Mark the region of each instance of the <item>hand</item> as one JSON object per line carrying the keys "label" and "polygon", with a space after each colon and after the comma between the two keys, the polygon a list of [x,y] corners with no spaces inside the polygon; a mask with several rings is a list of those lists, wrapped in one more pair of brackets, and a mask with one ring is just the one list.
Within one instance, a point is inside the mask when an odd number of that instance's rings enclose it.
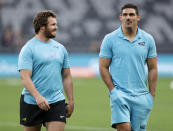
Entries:
{"label": "hand", "polygon": [[47,111],[50,109],[49,103],[48,102],[44,97],[40,95],[41,96],[36,97],[36,102],[40,109]]}
{"label": "hand", "polygon": [[74,103],[68,103],[66,107],[66,117],[69,118],[73,112],[74,108]]}
{"label": "hand", "polygon": [[114,87],[107,88],[109,89],[109,92],[111,92],[115,87],[116,89],[115,85]]}
{"label": "hand", "polygon": [[151,92],[150,90],[150,94],[151,94],[154,100],[155,97],[155,92]]}

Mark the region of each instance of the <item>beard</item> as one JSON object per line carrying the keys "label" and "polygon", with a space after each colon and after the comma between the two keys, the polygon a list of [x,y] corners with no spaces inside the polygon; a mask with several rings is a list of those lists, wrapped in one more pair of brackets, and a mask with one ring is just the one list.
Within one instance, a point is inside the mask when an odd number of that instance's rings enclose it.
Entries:
{"label": "beard", "polygon": [[45,30],[45,37],[48,38],[55,38],[56,36],[56,32],[55,34],[51,32],[55,32],[57,30],[49,30],[47,27]]}

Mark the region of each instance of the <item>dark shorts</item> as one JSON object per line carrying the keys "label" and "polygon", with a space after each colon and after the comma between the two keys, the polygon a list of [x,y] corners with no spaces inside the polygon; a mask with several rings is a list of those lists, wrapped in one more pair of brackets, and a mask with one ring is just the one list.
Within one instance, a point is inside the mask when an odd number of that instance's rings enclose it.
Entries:
{"label": "dark shorts", "polygon": [[36,105],[28,104],[25,102],[24,101],[24,95],[21,95],[20,104],[20,124],[23,125],[28,126],[32,126],[41,124],[45,124],[45,122],[58,121],[66,123],[66,117],[65,104],[65,100],[59,101],[55,103],[51,104],[50,105],[50,109],[47,111],[42,110]]}

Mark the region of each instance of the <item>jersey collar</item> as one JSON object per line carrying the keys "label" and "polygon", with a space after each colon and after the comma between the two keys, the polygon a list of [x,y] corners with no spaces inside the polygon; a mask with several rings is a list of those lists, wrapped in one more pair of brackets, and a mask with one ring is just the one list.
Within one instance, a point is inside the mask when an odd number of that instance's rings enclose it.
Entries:
{"label": "jersey collar", "polygon": [[[122,31],[122,26],[120,26],[117,31],[118,31],[118,36],[123,39],[128,40]],[[133,41],[135,41],[142,38],[142,36],[141,29],[139,28],[137,28],[137,33]]]}

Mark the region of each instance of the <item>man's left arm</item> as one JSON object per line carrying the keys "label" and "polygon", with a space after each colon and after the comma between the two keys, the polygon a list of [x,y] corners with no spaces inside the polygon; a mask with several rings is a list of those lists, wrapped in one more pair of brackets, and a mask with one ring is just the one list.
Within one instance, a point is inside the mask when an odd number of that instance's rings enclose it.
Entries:
{"label": "man's left arm", "polygon": [[70,68],[65,68],[63,69],[62,70],[62,74],[63,84],[64,90],[66,94],[68,100],[68,104],[66,108],[67,113],[66,111],[66,117],[70,117],[72,113],[74,108],[74,104],[73,91],[73,84],[71,75]]}
{"label": "man's left arm", "polygon": [[158,69],[157,68],[157,57],[153,57],[155,58],[149,58],[147,59],[148,73],[148,78],[149,90],[151,94],[153,97],[154,99],[155,95],[155,92],[157,80]]}

